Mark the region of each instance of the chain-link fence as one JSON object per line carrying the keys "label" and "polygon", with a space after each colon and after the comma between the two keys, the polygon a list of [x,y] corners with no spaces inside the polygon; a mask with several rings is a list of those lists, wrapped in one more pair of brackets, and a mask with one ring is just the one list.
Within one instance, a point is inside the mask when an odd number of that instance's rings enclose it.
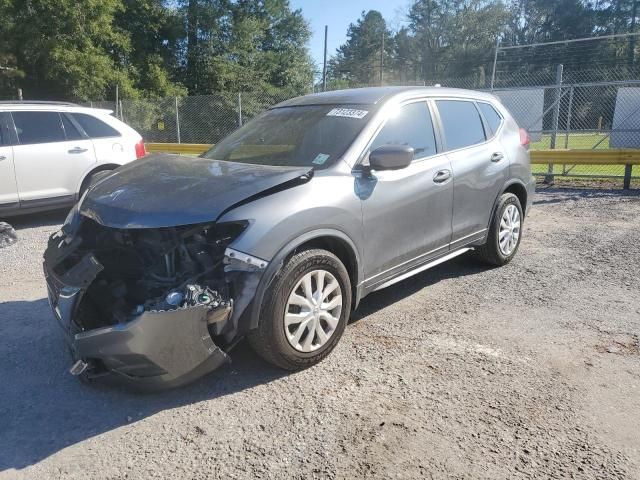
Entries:
{"label": "chain-link fence", "polygon": [[[489,79],[483,78],[446,79],[439,82],[444,87],[458,87],[489,91],[496,95],[511,112],[520,126],[526,129],[532,137],[531,148],[535,150],[560,149],[583,149],[640,148],[640,80],[620,80],[624,75],[619,72],[598,70],[566,73],[559,65],[554,72],[554,82],[539,85],[540,80],[549,81],[551,77],[549,72],[527,75],[523,73],[496,76],[493,90],[487,87]],[[121,100],[117,102],[89,102],[92,107],[109,109],[139,132],[147,142],[162,143],[215,143],[267,108],[291,97],[287,92],[219,93],[210,95],[153,99]],[[623,165],[534,165],[534,173],[549,181],[564,177],[603,181],[607,179],[613,184],[621,184],[625,174],[640,186],[640,166],[633,170]],[[607,76],[616,80],[597,80]]]}
{"label": "chain-link fence", "polygon": [[[559,81],[555,85],[529,88],[498,88],[493,91],[514,115],[519,124],[529,132],[532,138],[531,148],[535,150],[562,149],[609,149],[613,148],[640,149],[640,80],[573,83],[564,83],[559,67],[557,76]],[[533,165],[534,173],[549,182],[565,177],[587,180],[610,180],[612,184],[623,185],[619,180],[626,178],[626,183],[640,179],[640,169],[622,165]]]}
{"label": "chain-link fence", "polygon": [[140,133],[146,142],[159,143],[196,143],[209,144],[217,142],[262,111],[273,105],[288,99],[292,95],[281,92],[273,93],[220,93],[209,95],[152,99],[121,100],[117,102],[88,102],[87,105],[97,108],[105,108],[113,111],[115,115]]}

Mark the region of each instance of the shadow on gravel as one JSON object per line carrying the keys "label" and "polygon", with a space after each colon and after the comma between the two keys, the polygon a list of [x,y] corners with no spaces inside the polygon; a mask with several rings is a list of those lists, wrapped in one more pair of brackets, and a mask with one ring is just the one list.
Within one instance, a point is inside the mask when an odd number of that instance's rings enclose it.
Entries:
{"label": "shadow on gravel", "polygon": [[0,305],[0,386],[0,472],[10,469],[21,469],[38,462],[69,446],[152,415],[157,412],[220,397],[273,381],[290,373],[270,366],[260,359],[243,342],[232,351],[233,363],[223,367],[193,384],[180,389],[154,394],[136,394],[105,386],[83,385],[68,373],[70,363],[59,328],[52,317],[46,298],[31,302],[25,301],[7,302]]}
{"label": "shadow on gravel", "polygon": [[64,221],[69,211],[68,207],[67,209],[62,209],[51,211],[43,212],[11,217],[3,220],[8,221],[13,226],[16,231],[23,229],[44,226],[48,226],[61,225]]}
{"label": "shadow on gravel", "polygon": [[[536,186],[536,192],[537,198],[534,202],[534,205],[540,205],[564,203],[571,200],[607,198],[618,199],[622,197],[631,197],[640,198],[640,190],[602,189],[574,188],[544,187]],[[548,194],[553,196],[544,198]]]}
{"label": "shadow on gravel", "polygon": [[409,278],[389,287],[369,295],[363,299],[351,319],[351,323],[356,322],[412,295],[419,291],[445,279],[454,278],[480,273],[493,268],[476,260],[471,254],[467,253],[417,275]]}

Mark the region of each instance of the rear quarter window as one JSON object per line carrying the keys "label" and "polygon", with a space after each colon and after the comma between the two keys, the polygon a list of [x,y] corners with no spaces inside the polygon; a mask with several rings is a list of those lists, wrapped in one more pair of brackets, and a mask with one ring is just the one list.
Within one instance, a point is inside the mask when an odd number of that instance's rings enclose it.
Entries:
{"label": "rear quarter window", "polygon": [[478,106],[487,122],[490,129],[493,135],[497,132],[501,125],[503,120],[501,116],[495,109],[492,105],[482,102],[478,102]]}
{"label": "rear quarter window", "polygon": [[437,100],[436,102],[442,125],[447,150],[453,150],[470,146],[484,142],[486,139],[484,128],[480,115],[474,103],[470,101],[460,100]]}
{"label": "rear quarter window", "polygon": [[120,133],[108,124],[89,114],[77,113],[72,113],[73,118],[78,122],[90,138],[99,138],[116,137],[120,136]]}

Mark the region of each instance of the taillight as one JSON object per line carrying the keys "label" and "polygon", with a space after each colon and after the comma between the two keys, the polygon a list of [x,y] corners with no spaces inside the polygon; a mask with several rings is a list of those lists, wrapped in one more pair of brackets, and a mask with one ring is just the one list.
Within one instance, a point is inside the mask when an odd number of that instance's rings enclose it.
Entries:
{"label": "taillight", "polygon": [[142,139],[136,144],[135,145],[135,150],[136,158],[138,159],[144,157],[146,154],[145,145],[143,140]]}
{"label": "taillight", "polygon": [[521,145],[525,147],[528,147],[530,143],[530,138],[528,133],[525,129],[521,128],[519,129],[520,141]]}

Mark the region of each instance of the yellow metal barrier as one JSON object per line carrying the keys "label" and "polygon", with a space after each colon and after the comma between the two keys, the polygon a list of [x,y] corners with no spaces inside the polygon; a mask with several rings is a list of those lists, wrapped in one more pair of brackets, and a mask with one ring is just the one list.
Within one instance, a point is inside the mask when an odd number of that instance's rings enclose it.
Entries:
{"label": "yellow metal barrier", "polygon": [[181,154],[198,155],[209,149],[213,145],[207,144],[184,144],[162,143],[147,143],[145,145],[147,152],[154,153],[161,153],[159,152]]}
{"label": "yellow metal barrier", "polygon": [[[582,149],[572,149],[568,150],[559,149],[555,150],[532,150],[530,153],[532,164],[552,164],[605,165],[640,165],[640,150],[622,149],[604,149],[600,150]],[[204,152],[213,146],[210,144],[183,144],[161,143],[148,143],[146,146],[147,151],[155,153],[159,152],[196,155]]]}
{"label": "yellow metal barrier", "polygon": [[557,150],[531,150],[530,155],[532,164],[542,164],[597,165],[640,165],[640,150],[624,149],[604,149],[600,150],[584,149],[575,149],[565,150],[559,149]]}

